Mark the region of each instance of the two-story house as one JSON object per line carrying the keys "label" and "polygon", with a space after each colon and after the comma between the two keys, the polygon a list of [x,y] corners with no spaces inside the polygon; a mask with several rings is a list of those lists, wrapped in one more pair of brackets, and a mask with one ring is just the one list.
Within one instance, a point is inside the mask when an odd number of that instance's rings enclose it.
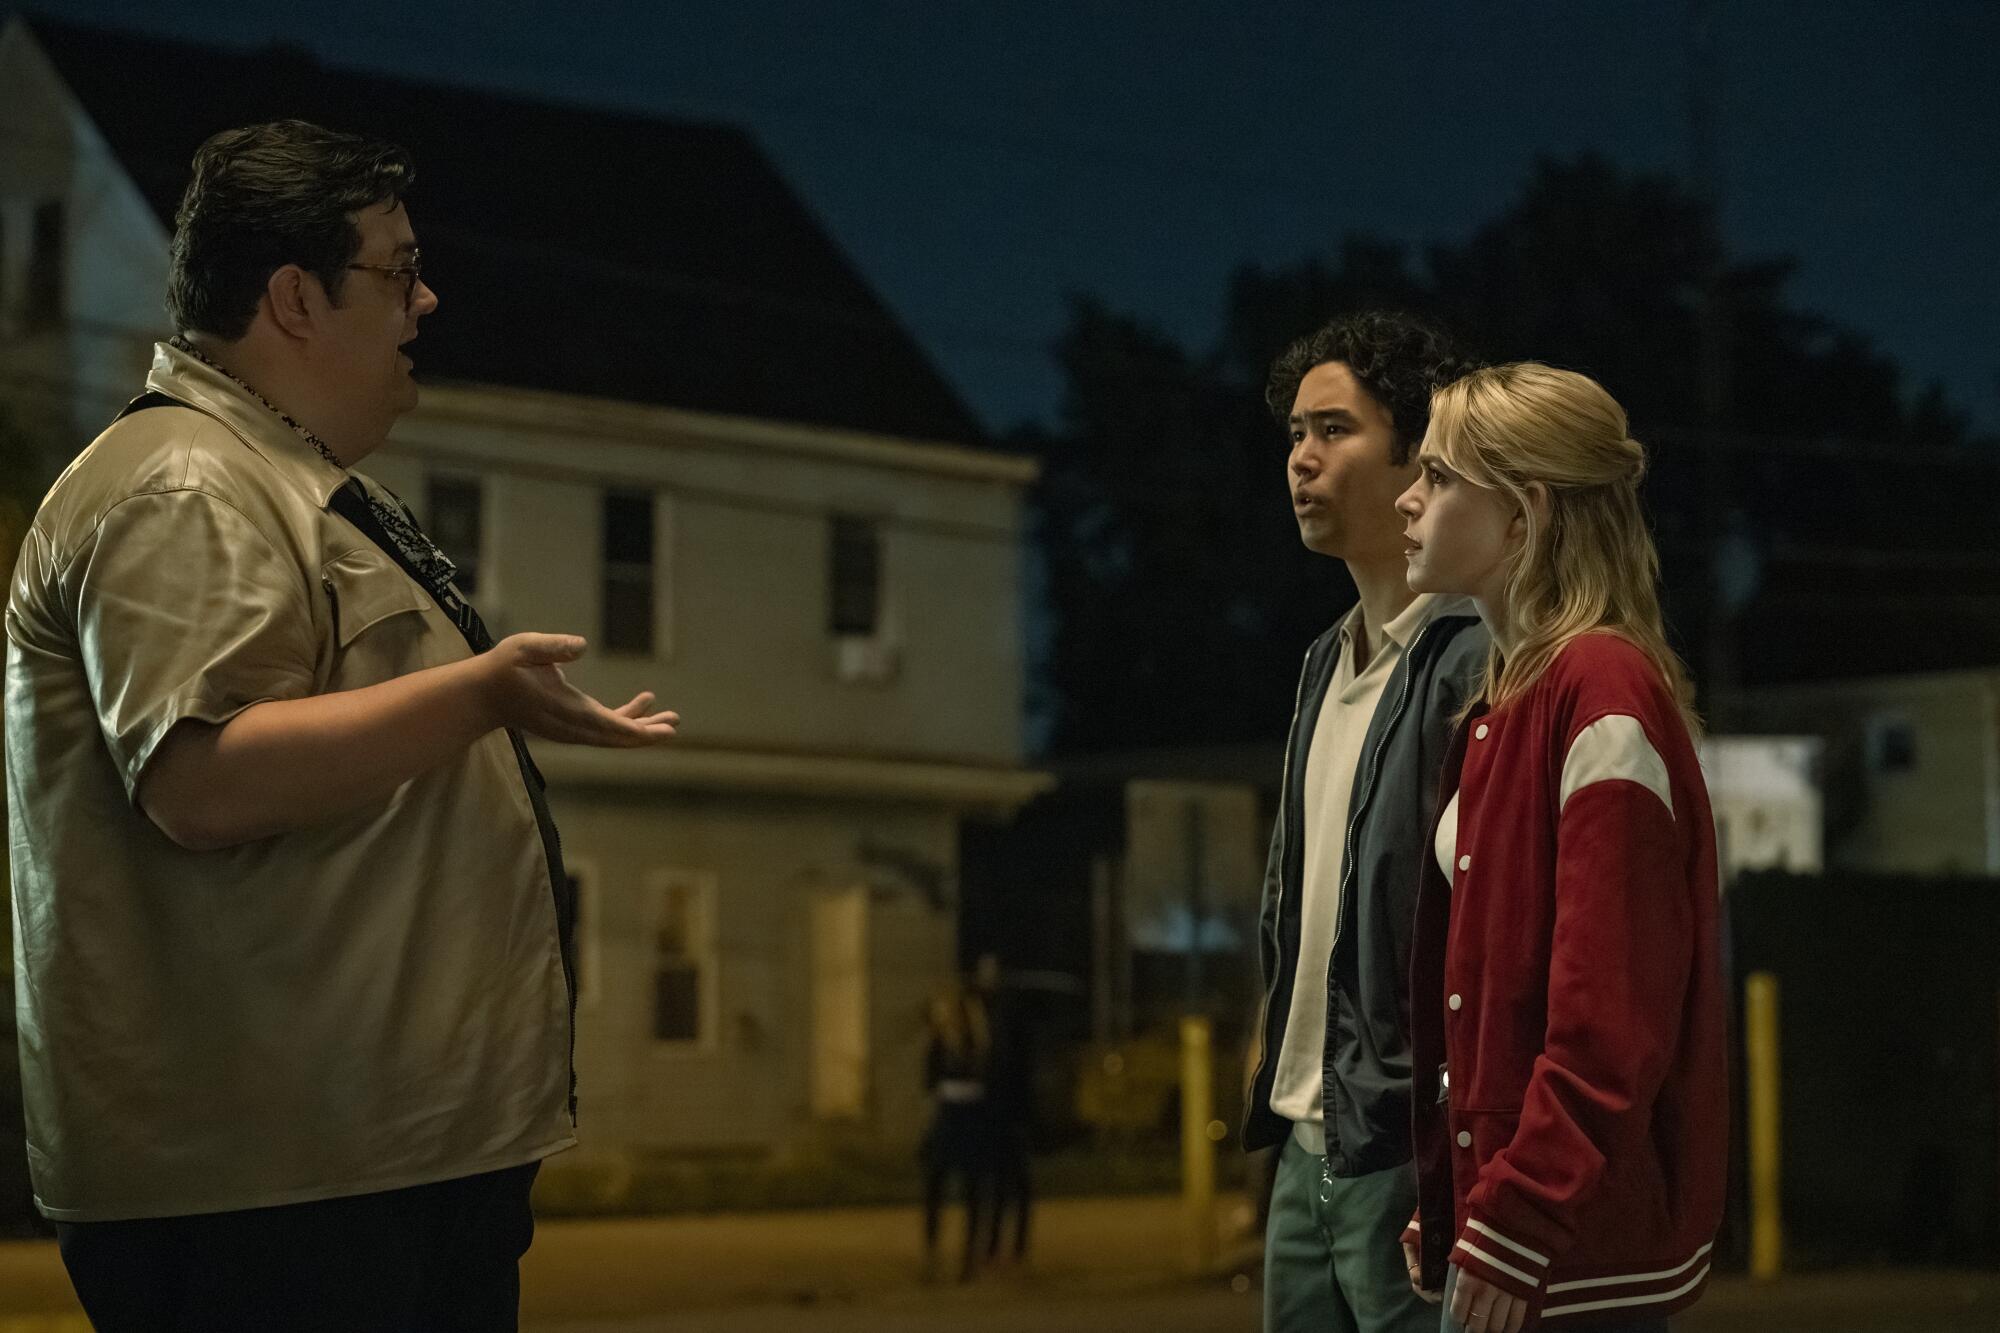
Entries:
{"label": "two-story house", "polygon": [[171,216],[195,146],[217,129],[289,115],[398,140],[419,163],[411,211],[440,305],[413,345],[424,401],[364,469],[401,493],[447,549],[494,630],[580,631],[593,646],[571,678],[614,704],[647,687],[686,719],[672,749],[637,754],[538,746],[581,897],[578,1061],[584,1154],[774,1154],[831,1138],[892,1150],[920,1133],[924,1000],[954,975],[960,822],[1007,815],[1048,783],[1023,765],[1022,506],[1033,463],[990,449],[960,399],[746,135],[728,127],[678,123],[321,68],[295,52],[224,52],[35,20],[13,20],[0,39],[0,401],[73,453],[138,389],[162,316]]}

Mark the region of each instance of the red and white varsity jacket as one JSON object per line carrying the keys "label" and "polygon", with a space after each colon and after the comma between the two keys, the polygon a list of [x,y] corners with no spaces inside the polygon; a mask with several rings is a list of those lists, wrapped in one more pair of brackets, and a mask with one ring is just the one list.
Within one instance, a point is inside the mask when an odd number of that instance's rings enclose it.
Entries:
{"label": "red and white varsity jacket", "polygon": [[1421,1210],[1406,1237],[1419,1244],[1426,1288],[1440,1289],[1449,1262],[1527,1300],[1530,1326],[1664,1316],[1693,1302],[1704,1288],[1724,1203],[1729,1124],[1724,981],[1720,965],[1718,870],[1712,815],[1696,751],[1671,694],[1652,663],[1627,639],[1601,631],[1574,639],[1526,692],[1499,710],[1468,717],[1446,762],[1442,819],[1457,818],[1447,880],[1436,856],[1425,857],[1412,958],[1413,1116]]}

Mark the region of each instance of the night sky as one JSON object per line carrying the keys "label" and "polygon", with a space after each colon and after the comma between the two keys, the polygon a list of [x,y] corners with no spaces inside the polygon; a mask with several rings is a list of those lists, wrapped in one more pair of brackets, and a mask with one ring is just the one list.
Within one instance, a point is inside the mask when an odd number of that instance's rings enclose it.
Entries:
{"label": "night sky", "polygon": [[[1515,197],[1536,154],[1597,149],[1626,167],[1682,172],[1688,163],[1686,0],[1391,5],[1008,0],[1004,3],[524,3],[372,0],[329,7],[56,0],[61,16],[219,44],[295,43],[332,63],[746,126],[994,429],[1056,413],[1062,385],[1046,348],[1063,325],[1066,293],[1090,292],[1198,349],[1213,342],[1227,273],[1240,262],[1289,263],[1359,228],[1414,245],[1460,237]],[[2000,2],[1977,0],[1710,0],[1717,11],[1725,223],[1737,255],[1795,254],[1794,300],[1863,331],[1903,364],[1913,385],[1937,376],[1983,430],[2000,430]]]}

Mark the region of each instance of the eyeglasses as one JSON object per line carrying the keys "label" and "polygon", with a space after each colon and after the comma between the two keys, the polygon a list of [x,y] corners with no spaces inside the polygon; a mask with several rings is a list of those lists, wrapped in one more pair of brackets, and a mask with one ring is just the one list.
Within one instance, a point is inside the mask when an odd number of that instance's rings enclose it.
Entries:
{"label": "eyeglasses", "polygon": [[404,263],[395,265],[352,263],[344,266],[349,269],[384,273],[402,278],[404,283],[404,303],[407,310],[413,301],[415,287],[421,278],[421,250],[413,248],[409,253],[409,259]]}

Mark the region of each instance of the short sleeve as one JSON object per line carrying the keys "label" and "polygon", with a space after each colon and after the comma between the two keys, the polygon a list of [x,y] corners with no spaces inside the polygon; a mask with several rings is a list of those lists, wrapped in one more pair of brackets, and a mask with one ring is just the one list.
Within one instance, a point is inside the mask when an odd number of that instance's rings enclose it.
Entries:
{"label": "short sleeve", "polygon": [[254,703],[311,694],[317,643],[301,568],[231,504],[199,490],[178,490],[130,497],[111,508],[64,581],[71,586],[79,649],[103,736],[131,799],[159,743],[182,720],[223,723]]}

